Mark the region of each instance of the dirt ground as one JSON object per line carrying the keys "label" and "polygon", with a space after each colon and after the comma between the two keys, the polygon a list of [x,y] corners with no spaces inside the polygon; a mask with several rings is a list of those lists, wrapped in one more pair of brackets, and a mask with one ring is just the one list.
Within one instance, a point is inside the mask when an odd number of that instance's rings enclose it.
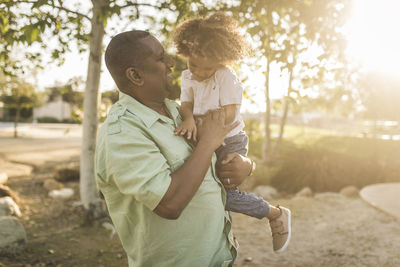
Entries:
{"label": "dirt ground", "polygon": [[[110,231],[98,224],[90,226],[84,225],[83,209],[79,204],[79,190],[77,182],[71,182],[64,185],[75,190],[74,197],[67,200],[53,199],[48,196],[47,190],[43,188],[43,181],[52,177],[54,167],[63,162],[77,160],[80,148],[79,129],[41,129],[36,132],[29,127],[22,134],[23,138],[15,139],[8,137],[4,130],[0,135],[0,171],[13,170],[13,175],[6,184],[19,195],[22,215],[20,219],[27,233],[28,241],[25,251],[13,256],[0,256],[0,266],[127,266],[126,258],[117,236],[110,237]],[[316,198],[287,198],[275,200],[270,204],[279,204],[291,208],[293,215],[292,240],[286,252],[279,254],[272,253],[271,239],[268,222],[233,213],[233,225],[234,233],[240,244],[239,254],[235,266],[387,266],[400,266],[400,221],[372,207],[359,198],[351,199],[335,194],[326,194]]]}

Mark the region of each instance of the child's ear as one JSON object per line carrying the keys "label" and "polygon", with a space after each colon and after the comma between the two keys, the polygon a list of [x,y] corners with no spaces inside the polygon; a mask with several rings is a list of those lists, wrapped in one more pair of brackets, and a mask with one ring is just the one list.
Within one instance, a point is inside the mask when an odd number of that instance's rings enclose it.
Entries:
{"label": "child's ear", "polygon": [[126,69],[125,74],[128,79],[134,84],[137,86],[141,86],[144,84],[143,73],[139,70],[133,67],[130,67]]}

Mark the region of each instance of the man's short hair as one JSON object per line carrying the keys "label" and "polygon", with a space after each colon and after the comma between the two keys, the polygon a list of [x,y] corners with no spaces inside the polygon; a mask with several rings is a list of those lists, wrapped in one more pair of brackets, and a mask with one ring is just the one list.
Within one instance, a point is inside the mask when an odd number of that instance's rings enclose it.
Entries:
{"label": "man's short hair", "polygon": [[140,65],[143,60],[151,53],[151,50],[145,46],[139,41],[151,35],[147,31],[135,30],[131,31],[123,32],[113,37],[106,49],[105,54],[105,63],[110,73],[117,85],[120,90],[126,85],[128,81],[125,75],[125,72],[127,68]]}

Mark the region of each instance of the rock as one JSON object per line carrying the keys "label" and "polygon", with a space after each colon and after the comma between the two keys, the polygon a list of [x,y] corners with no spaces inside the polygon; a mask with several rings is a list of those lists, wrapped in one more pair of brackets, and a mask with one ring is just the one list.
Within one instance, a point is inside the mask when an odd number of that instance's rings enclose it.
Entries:
{"label": "rock", "polygon": [[13,217],[9,216],[0,217],[0,254],[12,254],[20,251],[24,249],[27,239],[25,230],[23,226],[19,221],[19,220]]}
{"label": "rock", "polygon": [[0,198],[3,197],[9,196],[10,197],[17,203],[19,203],[19,199],[15,193],[7,186],[0,184]]}
{"label": "rock", "polygon": [[53,198],[69,198],[73,196],[74,194],[74,193],[73,189],[69,188],[62,188],[64,189],[57,190],[53,190],[49,192],[49,196]]}
{"label": "rock", "polygon": [[61,167],[57,169],[56,169],[54,177],[57,181],[61,182],[65,183],[63,182],[79,181],[80,175],[80,170],[79,163],[70,163],[69,165]]}
{"label": "rock", "polygon": [[279,198],[279,194],[277,190],[273,187],[264,185],[260,186],[258,186],[253,190],[254,194],[258,195],[265,199],[266,200],[270,200]]}
{"label": "rock", "polygon": [[43,187],[50,191],[54,190],[58,190],[63,188],[64,187],[62,183],[55,181],[57,180],[52,179],[48,179],[43,183]]}
{"label": "rock", "polygon": [[346,186],[340,190],[340,194],[346,197],[351,198],[358,198],[359,196],[359,191],[357,187],[353,186]]}
{"label": "rock", "polygon": [[8,175],[5,173],[4,172],[0,172],[0,184],[6,184],[6,183],[8,180]]}
{"label": "rock", "polygon": [[309,187],[305,187],[299,191],[296,195],[296,197],[312,197],[313,193],[312,191]]}
{"label": "rock", "polygon": [[251,257],[247,257],[243,260],[246,262],[252,262],[253,260],[253,258]]}
{"label": "rock", "polygon": [[19,207],[14,201],[11,197],[8,196],[0,198],[0,217],[3,216],[7,216],[14,215],[20,217],[21,215],[21,213]]}
{"label": "rock", "polygon": [[112,232],[110,234],[110,239],[114,236],[116,232],[114,227],[113,224],[112,224],[108,222],[104,222],[103,224],[102,222],[102,226],[106,229]]}

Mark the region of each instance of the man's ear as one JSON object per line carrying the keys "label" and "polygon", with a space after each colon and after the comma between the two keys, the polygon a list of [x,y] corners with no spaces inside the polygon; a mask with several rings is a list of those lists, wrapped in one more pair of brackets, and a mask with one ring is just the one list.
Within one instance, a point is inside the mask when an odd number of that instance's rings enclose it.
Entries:
{"label": "man's ear", "polygon": [[132,67],[130,67],[126,69],[125,73],[126,77],[135,85],[138,86],[142,86],[144,83],[144,77],[142,72],[136,68]]}

